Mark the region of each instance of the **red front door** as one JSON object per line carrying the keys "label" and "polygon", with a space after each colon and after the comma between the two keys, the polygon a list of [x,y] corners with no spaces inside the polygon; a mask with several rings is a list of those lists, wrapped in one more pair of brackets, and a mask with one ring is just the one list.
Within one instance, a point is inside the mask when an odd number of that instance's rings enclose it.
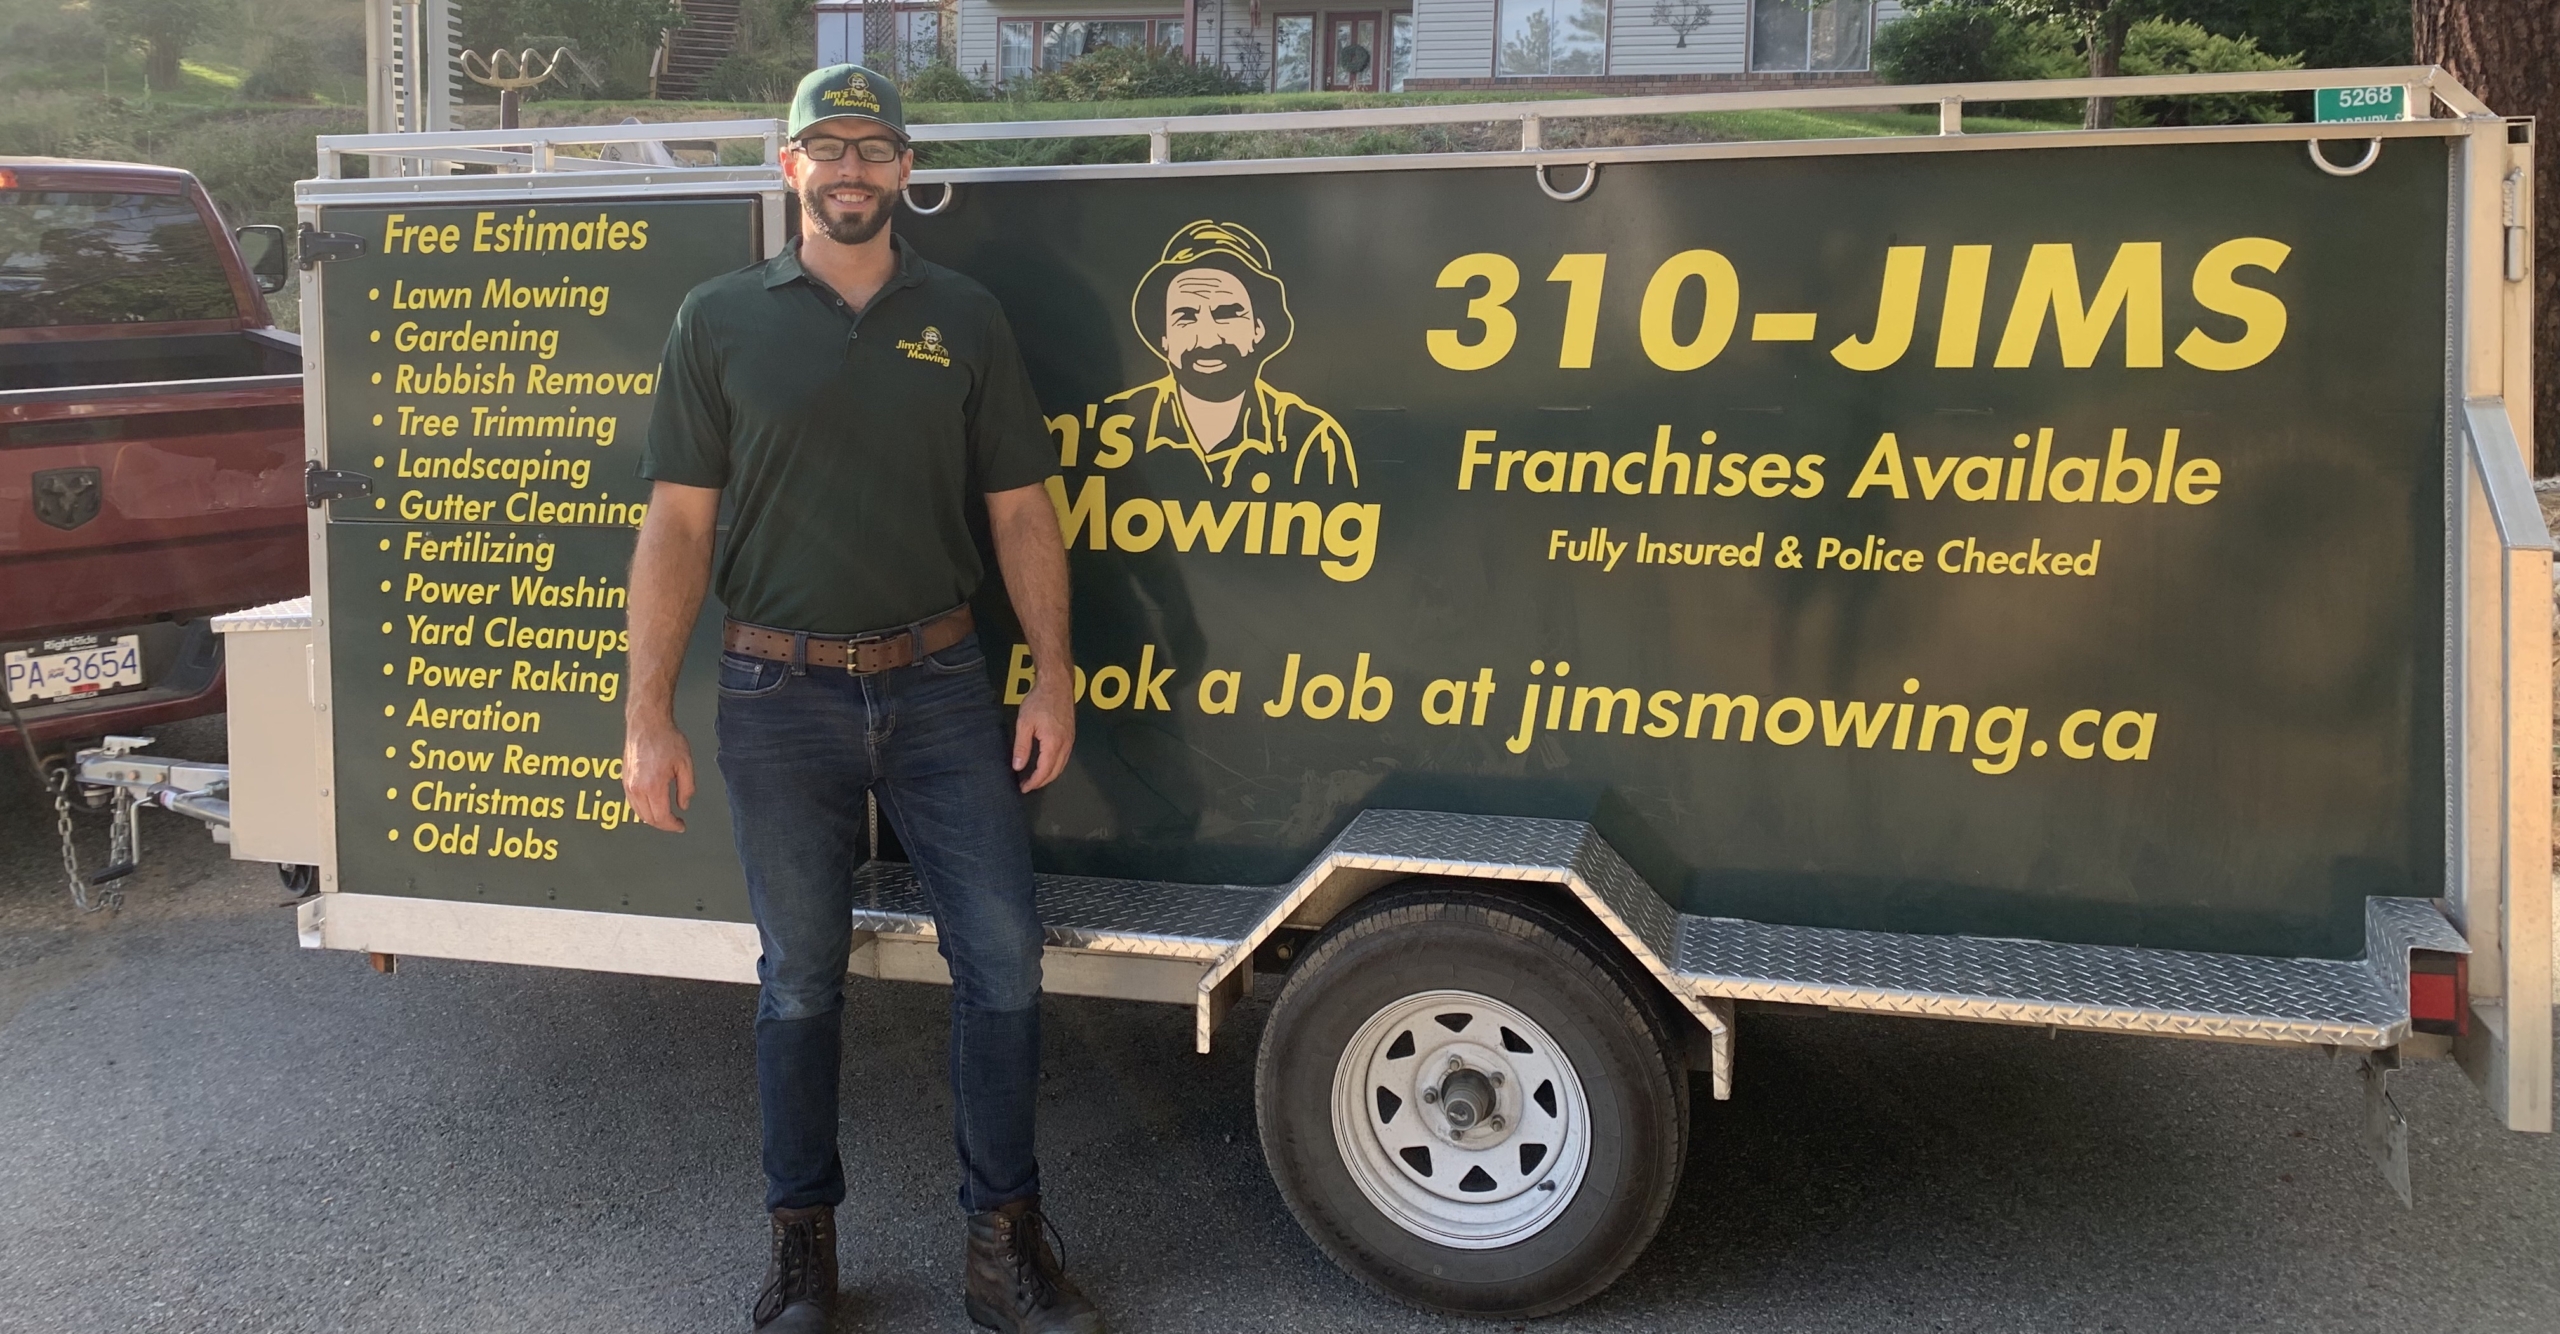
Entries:
{"label": "red front door", "polygon": [[1378,13],[1361,13],[1348,15],[1327,14],[1325,26],[1328,34],[1324,55],[1325,89],[1335,91],[1374,91],[1379,88],[1384,56],[1378,43],[1384,26]]}

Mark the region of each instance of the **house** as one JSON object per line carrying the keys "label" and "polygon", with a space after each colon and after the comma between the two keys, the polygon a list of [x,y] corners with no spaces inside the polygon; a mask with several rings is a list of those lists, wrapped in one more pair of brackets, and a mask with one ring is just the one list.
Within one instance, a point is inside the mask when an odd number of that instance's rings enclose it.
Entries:
{"label": "house", "polygon": [[[949,49],[945,41],[949,0],[893,0],[894,36],[898,59],[883,63],[909,69],[932,63]],[[839,63],[864,63],[865,54],[865,0],[816,0],[813,6],[816,32],[816,66],[821,67]]]}
{"label": "house", "polygon": [[[1105,46],[1151,44],[1212,60],[1273,91],[1378,91],[1566,87],[1623,92],[1660,92],[1869,82],[1873,31],[1900,15],[1900,0],[1379,0],[1366,8],[1332,9],[1315,0],[957,0],[949,26],[955,64],[971,76],[1002,85]],[[850,10],[858,34],[860,0],[820,0],[821,23],[830,8]]]}

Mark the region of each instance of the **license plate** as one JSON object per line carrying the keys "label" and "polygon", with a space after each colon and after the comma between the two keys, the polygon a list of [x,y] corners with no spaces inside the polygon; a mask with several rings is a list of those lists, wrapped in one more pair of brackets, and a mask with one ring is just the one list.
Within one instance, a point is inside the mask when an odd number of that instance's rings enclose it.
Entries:
{"label": "license plate", "polygon": [[84,697],[143,686],[138,636],[128,635],[53,651],[25,650],[10,651],[0,661],[10,702],[20,704]]}

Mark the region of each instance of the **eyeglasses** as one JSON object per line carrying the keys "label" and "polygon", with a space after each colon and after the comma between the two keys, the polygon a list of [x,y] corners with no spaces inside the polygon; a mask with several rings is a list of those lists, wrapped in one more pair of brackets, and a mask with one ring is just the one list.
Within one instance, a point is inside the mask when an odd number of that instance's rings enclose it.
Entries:
{"label": "eyeglasses", "polygon": [[904,141],[888,137],[872,137],[854,140],[823,136],[817,136],[794,141],[794,146],[812,161],[829,162],[841,160],[850,149],[866,162],[884,164],[896,161],[905,149]]}

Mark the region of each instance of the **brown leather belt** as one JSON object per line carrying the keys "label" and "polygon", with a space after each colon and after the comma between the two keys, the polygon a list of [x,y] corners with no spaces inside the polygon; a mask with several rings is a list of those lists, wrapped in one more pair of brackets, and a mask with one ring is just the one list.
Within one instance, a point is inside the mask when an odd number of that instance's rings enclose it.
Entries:
{"label": "brown leather belt", "polygon": [[911,665],[926,655],[951,647],[975,630],[971,608],[966,604],[911,626],[850,636],[826,636],[775,629],[732,620],[725,621],[723,643],[728,651],[769,661],[802,662],[811,667],[846,670],[861,676]]}

